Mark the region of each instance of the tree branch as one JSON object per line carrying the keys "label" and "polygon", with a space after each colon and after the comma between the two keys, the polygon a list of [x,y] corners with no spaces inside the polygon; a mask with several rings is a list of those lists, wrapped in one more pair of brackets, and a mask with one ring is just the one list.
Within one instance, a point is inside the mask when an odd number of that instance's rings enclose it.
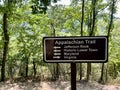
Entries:
{"label": "tree branch", "polygon": [[113,18],[114,12],[115,0],[112,0],[112,6],[111,10],[110,21],[108,29],[108,33],[107,34],[109,38],[110,36],[110,34],[113,23]]}

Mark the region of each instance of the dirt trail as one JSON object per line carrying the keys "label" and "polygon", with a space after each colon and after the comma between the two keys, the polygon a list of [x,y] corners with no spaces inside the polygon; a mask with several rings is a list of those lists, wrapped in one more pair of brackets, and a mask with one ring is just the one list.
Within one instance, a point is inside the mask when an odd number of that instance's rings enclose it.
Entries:
{"label": "dirt trail", "polygon": [[[0,90],[71,90],[70,87],[70,82],[66,81],[62,81],[61,83],[61,81],[55,82],[39,82],[41,83],[29,81],[27,82],[25,82],[21,83],[23,82],[12,83],[12,84],[8,82],[0,82]],[[120,90],[120,85],[103,85],[96,83],[92,83],[94,82],[90,83],[90,82],[88,83],[84,82],[86,83],[83,83],[77,82],[77,90]]]}

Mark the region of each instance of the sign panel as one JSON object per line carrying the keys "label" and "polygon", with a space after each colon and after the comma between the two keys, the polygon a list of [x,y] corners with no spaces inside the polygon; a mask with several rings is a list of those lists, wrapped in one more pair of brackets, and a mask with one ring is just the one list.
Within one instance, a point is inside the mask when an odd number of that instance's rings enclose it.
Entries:
{"label": "sign panel", "polygon": [[101,36],[97,37],[44,37],[43,40],[43,44],[44,48],[43,53],[44,61],[47,62],[85,62],[83,63],[88,62],[93,62],[91,63],[95,62],[99,63],[100,62],[107,62],[108,58],[108,38],[104,36]]}

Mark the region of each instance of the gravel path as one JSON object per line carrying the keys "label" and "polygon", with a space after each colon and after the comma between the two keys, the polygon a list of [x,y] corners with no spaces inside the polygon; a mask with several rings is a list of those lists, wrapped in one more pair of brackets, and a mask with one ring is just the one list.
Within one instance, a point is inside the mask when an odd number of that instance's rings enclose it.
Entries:
{"label": "gravel path", "polygon": [[[12,83],[12,84],[8,82],[0,82],[0,90],[71,90],[70,87],[70,82],[66,81],[51,82],[39,82],[41,83],[29,81],[27,82],[25,82],[21,83],[23,82]],[[88,82],[90,83],[82,82],[84,83],[77,82],[77,90],[120,90],[120,85],[103,85],[93,82],[95,83],[91,82],[93,83]]]}

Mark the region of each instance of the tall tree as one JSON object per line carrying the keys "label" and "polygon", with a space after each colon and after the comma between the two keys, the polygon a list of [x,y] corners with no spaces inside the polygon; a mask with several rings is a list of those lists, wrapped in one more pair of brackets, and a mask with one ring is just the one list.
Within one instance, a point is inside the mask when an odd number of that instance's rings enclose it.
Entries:
{"label": "tall tree", "polygon": [[[92,0],[91,4],[92,8],[90,15],[90,23],[89,30],[90,28],[89,36],[93,36],[94,34],[95,28],[96,14],[97,14],[96,11],[96,3],[97,1],[96,0]],[[87,63],[87,82],[89,79],[89,77],[91,73],[91,63]]]}
{"label": "tall tree", "polygon": [[9,37],[7,27],[7,15],[9,15],[5,12],[3,15],[3,27],[4,39],[4,43],[3,56],[2,61],[1,74],[1,81],[4,81],[5,79],[5,71],[6,61],[8,48],[9,41]]}
{"label": "tall tree", "polygon": [[[8,48],[9,40],[9,36],[7,28],[8,25],[7,24],[8,13],[6,10],[3,14],[3,27],[4,39],[4,43],[3,56],[2,61],[1,74],[1,81],[4,81],[5,79],[5,69],[7,56]],[[9,9],[11,7],[9,7],[11,2],[13,1],[9,0],[8,1],[7,5]]]}
{"label": "tall tree", "polygon": [[[83,28],[84,16],[84,0],[82,0],[82,12],[81,25],[81,33],[80,33],[82,37],[83,35]],[[82,80],[82,63],[80,63],[80,80]]]}
{"label": "tall tree", "polygon": [[[111,29],[113,25],[113,16],[115,12],[115,0],[112,0],[112,3],[110,7],[111,7],[111,10],[109,11],[111,11],[109,24],[108,27],[107,35],[108,37],[108,42],[110,39],[110,33],[112,29]],[[105,64],[103,62],[102,64],[101,73],[100,82],[101,82],[105,81],[103,80],[104,72],[104,68]]]}

